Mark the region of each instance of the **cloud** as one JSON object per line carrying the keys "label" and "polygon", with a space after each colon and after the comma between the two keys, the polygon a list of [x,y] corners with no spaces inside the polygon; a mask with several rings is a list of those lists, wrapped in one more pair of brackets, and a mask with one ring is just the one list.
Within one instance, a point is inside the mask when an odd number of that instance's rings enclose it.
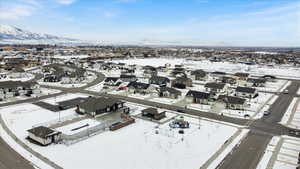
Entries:
{"label": "cloud", "polygon": [[60,3],[58,4],[69,5],[75,2],[77,0],[56,0],[56,2]]}
{"label": "cloud", "polygon": [[34,13],[35,9],[34,7],[27,5],[22,5],[16,4],[18,5],[10,5],[6,7],[2,6],[2,8],[0,8],[0,19],[5,20],[17,20],[21,18],[30,16]]}

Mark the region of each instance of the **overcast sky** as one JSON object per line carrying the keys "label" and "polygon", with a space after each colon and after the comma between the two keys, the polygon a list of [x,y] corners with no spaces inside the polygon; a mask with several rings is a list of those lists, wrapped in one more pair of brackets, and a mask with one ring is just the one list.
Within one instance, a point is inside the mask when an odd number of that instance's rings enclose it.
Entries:
{"label": "overcast sky", "polygon": [[0,23],[7,24],[35,32],[46,33],[85,40],[96,40],[114,42],[125,42],[154,41],[191,43],[211,45],[265,46],[300,46],[300,0],[0,0]]}

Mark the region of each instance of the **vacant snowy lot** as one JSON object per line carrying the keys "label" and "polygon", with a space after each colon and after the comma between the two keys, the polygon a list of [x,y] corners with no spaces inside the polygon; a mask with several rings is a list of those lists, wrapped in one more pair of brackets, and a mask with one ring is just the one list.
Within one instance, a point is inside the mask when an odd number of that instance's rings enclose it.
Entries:
{"label": "vacant snowy lot", "polygon": [[[10,129],[23,141],[35,150],[64,168],[76,169],[83,168],[95,169],[100,167],[102,168],[121,169],[146,169],[150,168],[161,169],[180,169],[185,168],[189,169],[198,168],[208,160],[224,143],[228,139],[237,131],[236,127],[226,125],[209,121],[196,119],[191,117],[183,117],[190,122],[191,127],[185,130],[185,134],[179,134],[177,129],[170,129],[169,124],[166,123],[157,127],[156,123],[146,121],[140,119],[136,119],[136,123],[121,129],[113,132],[109,131],[100,134],[75,144],[68,146],[61,144],[44,147],[38,146],[28,142],[25,138],[27,134],[26,130],[39,123],[49,121],[57,118],[57,113],[46,110],[31,104],[21,104],[21,105],[2,108],[1,111],[5,112],[2,117]],[[71,109],[61,112],[62,116],[74,114]],[[68,160],[64,159],[68,156]]]}
{"label": "vacant snowy lot", "polygon": [[273,75],[281,77],[299,79],[300,77],[300,68],[296,68],[289,65],[272,66],[254,65],[249,65],[226,62],[211,62],[206,60],[204,61],[195,61],[183,59],[157,58],[153,58],[149,59],[139,59],[117,60],[113,61],[117,63],[135,64],[140,65],[163,66],[168,63],[169,65],[170,63],[173,68],[174,66],[175,65],[182,64],[189,68],[194,69],[202,69],[209,72],[216,71],[226,72],[230,73],[241,72],[247,72],[254,75]]}

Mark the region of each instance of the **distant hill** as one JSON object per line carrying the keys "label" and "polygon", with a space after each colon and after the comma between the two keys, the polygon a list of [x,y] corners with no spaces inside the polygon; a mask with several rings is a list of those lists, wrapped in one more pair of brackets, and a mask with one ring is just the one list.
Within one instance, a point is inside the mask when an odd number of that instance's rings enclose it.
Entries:
{"label": "distant hill", "polygon": [[85,42],[80,40],[68,38],[61,37],[47,34],[35,33],[25,30],[13,26],[5,25],[1,25],[0,23],[0,43],[3,44],[79,44],[83,43],[84,44]]}

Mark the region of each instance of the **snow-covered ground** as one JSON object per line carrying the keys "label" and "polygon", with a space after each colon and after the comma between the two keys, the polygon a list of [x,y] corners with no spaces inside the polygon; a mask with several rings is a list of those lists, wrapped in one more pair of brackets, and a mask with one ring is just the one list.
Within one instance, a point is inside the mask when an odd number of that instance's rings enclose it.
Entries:
{"label": "snow-covered ground", "polygon": [[98,84],[90,87],[85,90],[96,92],[102,92],[100,91],[104,88],[103,87],[104,82],[102,82]]}
{"label": "snow-covered ground", "polygon": [[[257,167],[257,169],[267,169],[267,166],[274,166],[271,168],[276,169],[295,169],[298,165],[298,156],[300,152],[300,139],[292,137],[284,136],[278,137],[280,136],[277,136],[272,138],[265,151],[265,153],[262,158]],[[275,159],[274,163],[273,164],[271,158]]]}
{"label": "snow-covered ground", "polygon": [[150,99],[149,101],[150,101],[166,104],[173,104],[178,102],[184,99],[184,97],[180,97],[176,99],[168,98],[157,97],[157,98]]}
{"label": "snow-covered ground", "polygon": [[[63,133],[64,134],[68,135],[72,135],[76,133],[80,132],[87,129],[87,128],[95,126],[100,124],[100,122],[92,119],[85,119],[74,123],[72,123],[68,125],[57,128],[55,129]],[[82,128],[75,130],[74,129],[80,127],[82,127]],[[85,126],[83,125],[89,125],[85,127],[83,127],[81,126]]]}
{"label": "snow-covered ground", "polygon": [[40,88],[41,92],[42,93],[32,94],[31,96],[27,96],[21,95],[23,96],[17,96],[13,97],[0,101],[0,104],[3,103],[15,102],[16,101],[29,99],[43,96],[57,93],[62,92],[59,90],[44,88]]}
{"label": "snow-covered ground", "polygon": [[80,97],[88,97],[88,95],[80,93],[66,93],[68,94],[64,94],[59,96],[46,99],[42,100],[44,102],[54,105],[58,103],[59,102],[60,102],[73,99]]}
{"label": "snow-covered ground", "polygon": [[79,59],[87,58],[90,56],[86,55],[53,55],[55,56],[50,56],[51,58],[66,59],[66,60],[74,58]]}
{"label": "snow-covered ground", "polygon": [[300,109],[299,98],[293,98],[293,99],[287,110],[284,115],[280,123],[289,127],[293,128],[300,129]]}
{"label": "snow-covered ground", "polygon": [[289,65],[277,65],[270,67],[272,66],[256,65],[247,65],[238,63],[222,62],[211,62],[206,60],[202,61],[195,61],[182,59],[166,58],[151,58],[149,59],[138,59],[118,60],[114,60],[114,62],[119,62],[129,64],[145,65],[158,66],[163,66],[168,63],[169,64],[173,67],[178,64],[182,64],[189,68],[194,69],[202,69],[209,72],[216,71],[226,72],[230,73],[241,72],[246,72],[254,75],[258,75],[259,76],[269,74],[267,75],[272,75],[280,77],[296,79],[300,79],[300,68],[293,67]]}
{"label": "snow-covered ground", "polygon": [[34,75],[30,73],[25,72],[23,73],[8,73],[6,78],[0,78],[0,82],[3,81],[27,81],[31,80],[35,77]]}
{"label": "snow-covered ground", "polygon": [[265,87],[256,87],[256,89],[258,89],[260,91],[265,92],[263,91],[274,92],[281,92],[289,85],[290,85],[291,82],[286,80],[276,80],[276,82],[266,82],[266,83]]}
{"label": "snow-covered ground", "polygon": [[[100,163],[102,168],[108,168],[115,169],[119,168],[126,169],[144,168],[167,169],[198,168],[220,148],[224,143],[228,139],[237,131],[237,128],[230,126],[205,120],[201,120],[185,116],[185,120],[189,121],[191,125],[191,129],[185,129],[184,135],[178,133],[178,129],[170,129],[169,124],[165,123],[157,128],[157,124],[143,120],[137,119],[135,124],[134,124],[113,132],[108,131],[92,137],[88,139],[70,146],[61,144],[44,147],[32,144],[25,139],[27,135],[26,130],[40,121],[46,121],[56,117],[55,113],[41,108],[31,104],[23,104],[4,108],[0,111],[5,111],[3,117],[8,126],[24,143],[51,160],[64,168],[86,168],[93,169],[99,168]],[[157,129],[159,134],[155,134]],[[64,159],[68,156],[68,160]]]}

